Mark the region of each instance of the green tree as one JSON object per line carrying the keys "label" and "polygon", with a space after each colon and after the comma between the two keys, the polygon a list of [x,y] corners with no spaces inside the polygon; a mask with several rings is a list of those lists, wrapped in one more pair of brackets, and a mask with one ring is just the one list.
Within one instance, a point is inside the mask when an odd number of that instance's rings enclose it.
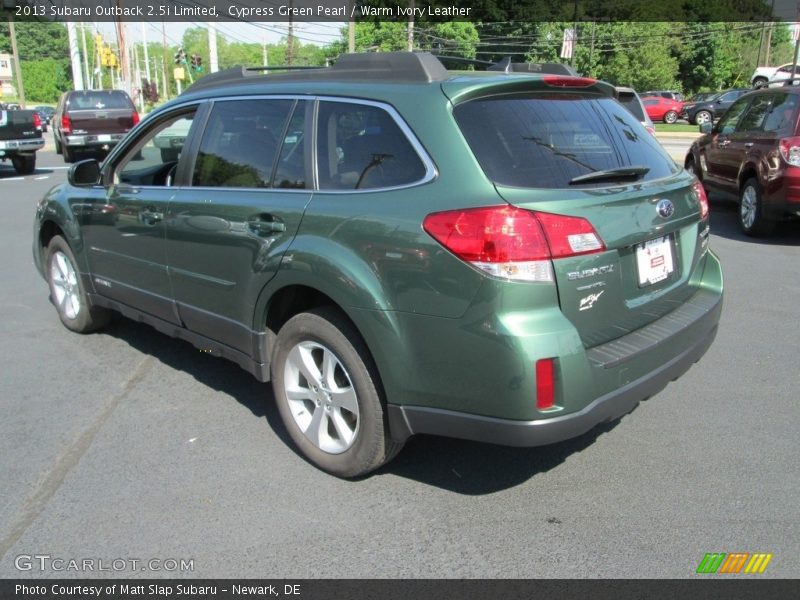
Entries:
{"label": "green tree", "polygon": [[26,96],[30,102],[56,103],[62,92],[71,88],[71,75],[69,61],[46,58],[41,60],[27,61],[21,61],[22,75],[25,87]]}

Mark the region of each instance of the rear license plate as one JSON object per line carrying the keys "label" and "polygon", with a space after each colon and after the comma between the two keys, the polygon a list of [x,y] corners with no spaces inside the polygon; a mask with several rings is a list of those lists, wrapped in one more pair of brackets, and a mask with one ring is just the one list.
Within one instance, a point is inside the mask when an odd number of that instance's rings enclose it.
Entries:
{"label": "rear license plate", "polygon": [[106,142],[111,141],[111,135],[105,134],[103,135],[98,135],[96,139],[100,142]]}
{"label": "rear license plate", "polygon": [[669,235],[636,245],[636,256],[639,287],[644,287],[667,279],[674,270],[674,264],[671,239]]}

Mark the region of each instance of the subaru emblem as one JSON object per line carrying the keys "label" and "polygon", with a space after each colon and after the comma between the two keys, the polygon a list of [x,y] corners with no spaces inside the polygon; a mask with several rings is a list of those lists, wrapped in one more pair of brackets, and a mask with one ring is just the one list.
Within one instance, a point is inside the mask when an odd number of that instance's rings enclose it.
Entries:
{"label": "subaru emblem", "polygon": [[657,202],[656,208],[658,215],[664,218],[668,218],[673,215],[675,209],[673,204],[670,200],[666,199],[662,199]]}

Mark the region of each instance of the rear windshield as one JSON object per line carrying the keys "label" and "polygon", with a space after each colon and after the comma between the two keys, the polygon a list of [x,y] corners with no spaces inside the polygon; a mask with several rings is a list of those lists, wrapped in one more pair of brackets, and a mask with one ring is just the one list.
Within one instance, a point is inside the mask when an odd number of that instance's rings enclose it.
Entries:
{"label": "rear windshield", "polygon": [[100,91],[83,91],[71,93],[67,103],[70,109],[75,110],[92,110],[115,109],[128,109],[132,108],[132,102],[125,92],[115,91],[104,92]]}
{"label": "rear windshield", "polygon": [[[612,98],[595,96],[563,94],[528,94],[495,96],[466,102],[457,106],[454,111],[458,124],[485,173],[493,181],[503,185],[534,188],[567,188],[574,177],[598,171],[631,167],[644,167],[649,170],[637,181],[655,180],[676,173],[679,169],[656,140],[631,113]],[[608,181],[581,184],[580,187],[604,187],[610,185]]]}

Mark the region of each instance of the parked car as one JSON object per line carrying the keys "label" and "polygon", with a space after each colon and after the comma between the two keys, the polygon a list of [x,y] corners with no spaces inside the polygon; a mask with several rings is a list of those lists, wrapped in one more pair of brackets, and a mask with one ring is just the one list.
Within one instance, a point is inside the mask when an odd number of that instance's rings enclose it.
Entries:
{"label": "parked car", "polygon": [[640,97],[633,88],[623,87],[616,87],[616,98],[627,110],[633,114],[651,135],[655,136],[655,128],[653,122],[647,113]]}
{"label": "parked car", "polygon": [[681,93],[676,91],[661,90],[647,91],[639,95],[643,98],[646,97],[660,97],[673,100],[677,102],[684,102],[684,97]]}
{"label": "parked car", "polygon": [[[779,66],[767,67],[758,67],[754,72],[750,80],[752,88],[757,88],[766,87],[772,81],[779,79],[785,79],[791,76],[793,63],[787,63]],[[800,74],[800,67],[795,70],[796,75]]]}
{"label": "parked car", "polygon": [[72,163],[79,152],[87,150],[98,150],[107,151],[118,143],[139,121],[139,116],[129,95],[121,90],[91,90],[87,91],[70,91],[63,94],[57,106],[53,119],[55,123],[53,130],[56,153],[63,154],[66,163]]}
{"label": "parked car", "polygon": [[698,176],[706,187],[736,197],[739,203],[739,224],[745,234],[754,236],[769,234],[778,220],[800,214],[800,126],[798,120],[800,101],[800,88],[765,88],[748,94],[739,99],[713,127],[708,123],[700,127],[704,134],[693,143],[685,159],[685,167]]}
{"label": "parked car", "polygon": [[720,92],[705,101],[685,103],[681,109],[680,117],[686,119],[692,125],[699,125],[708,122],[712,122],[724,115],[734,102],[744,94],[750,91],[749,89],[732,89]]}
{"label": "parked car", "polygon": [[[365,474],[388,461],[411,434],[426,433],[518,446],[535,446],[572,437],[624,414],[688,369],[712,344],[721,312],[722,279],[719,261],[709,249],[708,205],[701,184],[675,163],[635,117],[615,100],[615,87],[589,78],[551,74],[450,72],[429,52],[342,55],[332,67],[266,75],[261,70],[235,69],[204,76],[179,97],[159,107],[113,149],[102,165],[90,159],[73,165],[67,182],[50,191],[37,207],[33,252],[61,321],[68,328],[83,333],[102,327],[113,309],[238,363],[262,382],[271,380],[275,400],[289,436],[308,461],[343,478]],[[164,161],[154,139],[181,120],[192,121],[177,161]]]}
{"label": "parked car", "polygon": [[662,121],[665,123],[672,124],[676,122],[684,104],[669,98],[661,97],[643,97],[642,102],[649,117],[654,121]]}
{"label": "parked car", "polygon": [[720,92],[700,92],[702,93],[697,93],[684,102],[686,103],[696,103],[708,100]]}
{"label": "parked car", "polygon": [[16,110],[0,109],[0,161],[10,160],[17,173],[23,175],[33,173],[36,165],[36,152],[44,146],[40,117],[35,111],[18,109]]}

